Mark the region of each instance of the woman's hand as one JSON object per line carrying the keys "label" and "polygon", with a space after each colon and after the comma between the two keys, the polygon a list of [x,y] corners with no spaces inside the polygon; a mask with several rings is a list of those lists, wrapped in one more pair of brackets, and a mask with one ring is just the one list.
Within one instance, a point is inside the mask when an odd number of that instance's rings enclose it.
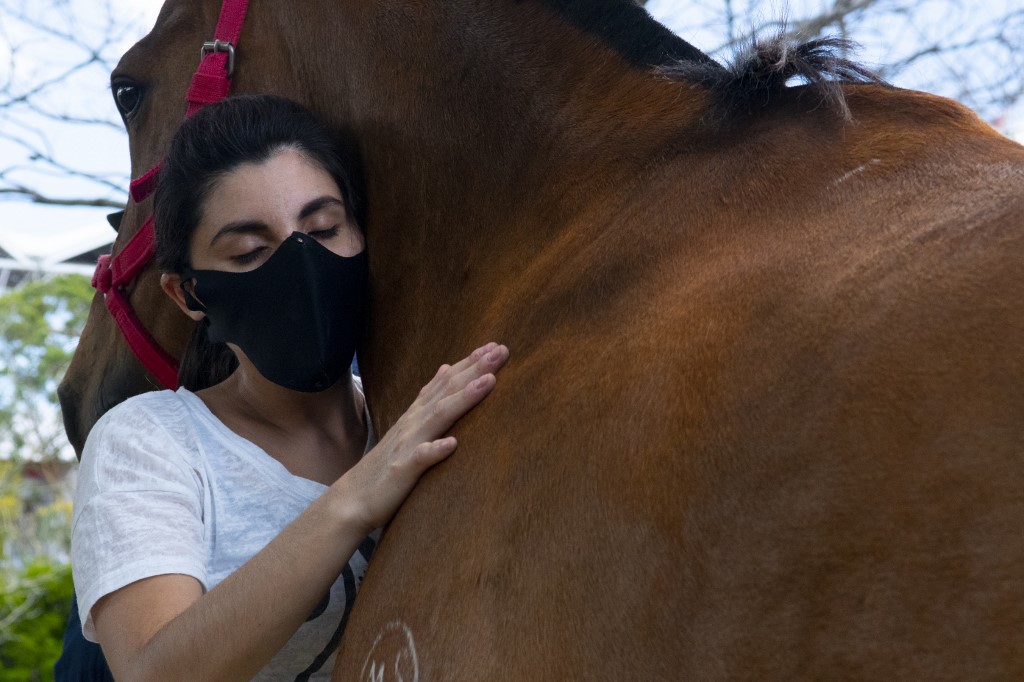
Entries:
{"label": "woman's hand", "polygon": [[427,469],[448,457],[457,448],[455,437],[440,438],[455,422],[483,400],[495,385],[495,374],[505,363],[509,354],[507,347],[493,342],[475,350],[469,357],[452,366],[442,365],[434,377],[420,392],[413,404],[384,436],[379,443],[332,486],[343,490],[345,499],[355,515],[355,521],[363,526],[366,534],[388,522],[422,475]]}

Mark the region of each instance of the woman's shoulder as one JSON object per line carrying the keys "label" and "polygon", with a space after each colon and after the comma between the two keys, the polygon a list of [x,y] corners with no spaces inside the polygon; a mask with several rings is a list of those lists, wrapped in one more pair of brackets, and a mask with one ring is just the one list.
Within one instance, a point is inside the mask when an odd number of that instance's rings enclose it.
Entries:
{"label": "woman's shoulder", "polygon": [[129,430],[139,436],[141,429],[175,430],[188,423],[188,407],[178,392],[170,390],[161,390],[148,392],[131,397],[108,410],[96,423],[90,433],[89,438],[99,434]]}
{"label": "woman's shoulder", "polygon": [[174,461],[188,469],[196,468],[198,455],[188,400],[171,389],[141,394],[130,398],[112,408],[97,421],[87,437],[82,457],[82,471],[125,466],[142,466],[145,461],[157,460]]}

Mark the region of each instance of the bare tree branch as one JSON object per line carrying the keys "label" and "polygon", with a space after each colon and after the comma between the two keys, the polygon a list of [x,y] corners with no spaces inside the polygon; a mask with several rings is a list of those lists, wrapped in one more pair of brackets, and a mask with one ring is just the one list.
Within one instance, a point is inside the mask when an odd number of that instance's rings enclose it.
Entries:
{"label": "bare tree branch", "polygon": [[[67,141],[104,136],[116,142],[125,132],[110,99],[88,96],[104,87],[127,37],[138,33],[140,28],[122,20],[108,0],[46,0],[31,2],[23,0],[0,0],[0,35],[10,47],[7,68],[0,78],[0,155],[10,164],[0,171],[0,193],[10,200],[62,206],[122,207],[127,197],[127,162],[119,172],[98,171],[103,161],[81,153],[79,145],[69,145]],[[96,111],[99,104],[107,104],[105,111]]]}
{"label": "bare tree branch", "polygon": [[84,197],[80,198],[62,198],[45,196],[29,188],[21,186],[0,187],[0,195],[7,195],[26,200],[35,204],[59,206],[98,207],[121,209],[125,207],[125,202],[108,199]]}
{"label": "bare tree branch", "polygon": [[878,4],[880,0],[835,0],[831,8],[818,15],[793,23],[788,32],[795,37],[812,37],[821,35],[826,28],[833,26],[843,29],[848,17],[857,13],[869,10]]}

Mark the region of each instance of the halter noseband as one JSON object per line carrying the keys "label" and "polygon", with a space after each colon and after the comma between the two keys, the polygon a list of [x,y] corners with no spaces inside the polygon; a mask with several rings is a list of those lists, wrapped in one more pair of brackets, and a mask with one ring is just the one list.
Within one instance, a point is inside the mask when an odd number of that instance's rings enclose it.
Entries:
{"label": "halter noseband", "polygon": [[[155,233],[151,214],[138,231],[117,255],[109,254],[100,256],[91,284],[103,296],[105,303],[131,350],[143,365],[165,388],[174,389],[178,386],[178,363],[144,327],[128,299],[128,288],[139,274],[153,259],[155,248]],[[205,106],[226,98],[230,90],[235,53],[247,10],[248,0],[223,0],[214,39],[202,45],[200,63],[191,81],[186,97],[188,107],[185,119]],[[150,196],[155,189],[162,161],[130,183],[130,195],[137,204]]]}

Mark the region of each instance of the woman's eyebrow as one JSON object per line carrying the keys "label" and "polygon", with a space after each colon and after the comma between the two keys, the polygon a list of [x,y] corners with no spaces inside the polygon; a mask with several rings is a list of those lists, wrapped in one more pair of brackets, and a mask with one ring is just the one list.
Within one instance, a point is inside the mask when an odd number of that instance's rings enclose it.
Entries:
{"label": "woman's eyebrow", "polygon": [[263,231],[269,228],[266,224],[258,221],[239,221],[226,224],[220,228],[211,240],[210,246],[212,246],[223,236],[229,234],[246,234]]}
{"label": "woman's eyebrow", "polygon": [[328,206],[337,205],[344,207],[344,202],[335,197],[326,195],[312,200],[303,206],[298,217],[301,220]]}

